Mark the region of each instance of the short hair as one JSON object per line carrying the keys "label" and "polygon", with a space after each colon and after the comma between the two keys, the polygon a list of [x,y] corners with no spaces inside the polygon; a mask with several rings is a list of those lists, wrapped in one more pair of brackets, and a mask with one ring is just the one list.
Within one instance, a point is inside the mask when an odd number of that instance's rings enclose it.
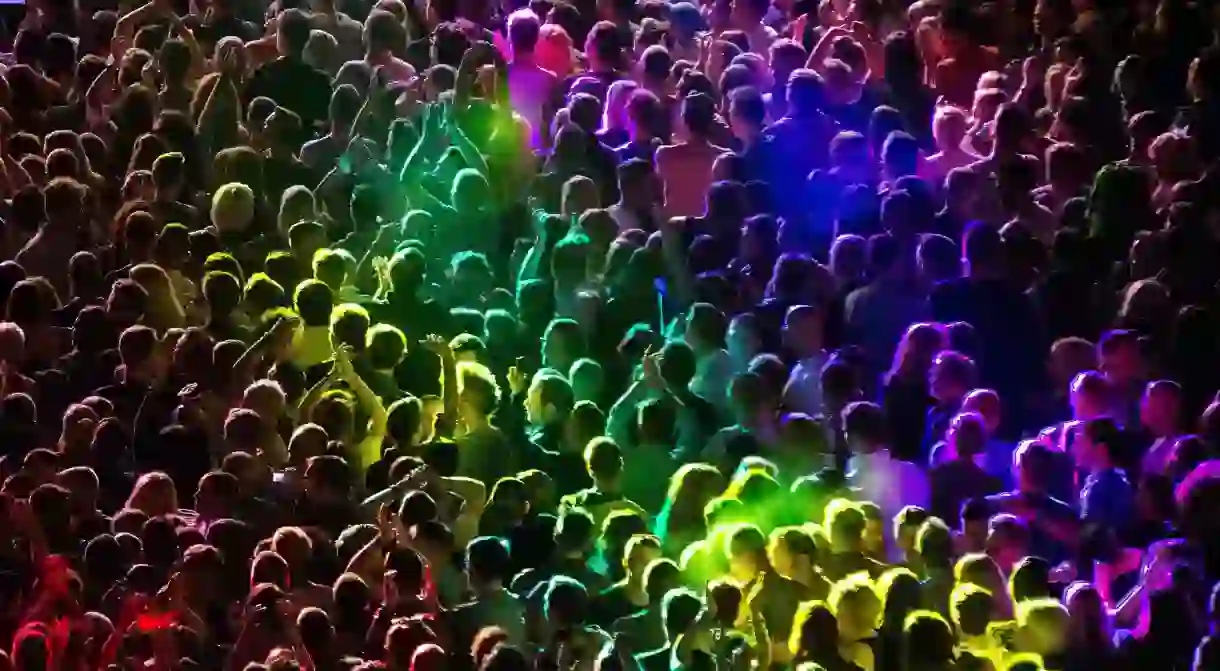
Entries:
{"label": "short hair", "polygon": [[515,52],[522,53],[528,53],[533,51],[539,39],[541,24],[539,17],[531,9],[524,8],[513,12],[508,19],[508,34],[509,42]]}
{"label": "short hair", "polygon": [[569,382],[562,375],[539,373],[533,380],[531,384],[538,387],[539,397],[544,406],[549,405],[554,406],[561,416],[565,416],[570,413],[575,403],[573,391]]}
{"label": "short hair", "polygon": [[548,620],[555,619],[573,623],[581,623],[586,619],[589,603],[588,591],[581,582],[566,576],[558,575],[551,578],[545,589],[543,603],[544,612]]}
{"label": "short hair", "polygon": [[638,158],[634,158],[620,164],[617,168],[617,175],[619,184],[623,186],[636,185],[640,184],[654,175],[654,169],[651,162]]}
{"label": "short hair", "polygon": [[757,526],[750,524],[742,524],[733,528],[729,533],[724,547],[727,557],[746,555],[757,557],[765,554],[768,544],[767,538]]}
{"label": "short hair", "polygon": [[230,182],[218,188],[212,199],[211,206],[211,217],[213,224],[219,225],[223,221],[227,227],[232,219],[240,218],[242,226],[248,224],[255,212],[255,196],[250,187],[245,184],[237,182]]}
{"label": "short hair", "polygon": [[367,17],[364,26],[365,41],[373,49],[389,49],[398,41],[406,38],[403,26],[395,15],[382,9],[374,9]]}
{"label": "short hair", "polygon": [[977,367],[971,358],[959,352],[951,350],[945,350],[938,353],[934,360],[934,364],[945,378],[950,381],[969,388],[974,387],[978,378]]}
{"label": "short hair", "polygon": [[457,363],[458,392],[464,394],[469,391],[479,398],[478,411],[489,416],[495,411],[500,404],[501,392],[494,375],[486,366],[475,362],[464,361]]}
{"label": "short hair", "polygon": [[312,27],[309,15],[301,9],[292,8],[280,13],[277,29],[277,34],[282,40],[290,53],[299,54],[304,50],[308,42]]}
{"label": "short hair", "polygon": [[[371,319],[367,310],[358,304],[348,303],[337,306],[331,313],[331,332],[360,332],[362,338],[366,335],[371,323]],[[349,342],[358,348],[365,345],[363,341],[357,345]]]}
{"label": "short hair", "polygon": [[917,140],[908,133],[900,131],[893,131],[886,138],[882,147],[882,160],[887,168],[895,169],[903,175],[910,175],[916,172],[919,162],[919,149]]}
{"label": "short hair", "polygon": [[861,538],[865,528],[866,520],[864,513],[856,504],[845,499],[835,499],[827,505],[824,515],[824,528],[832,541],[847,542],[857,541]]}
{"label": "short hair", "polygon": [[673,404],[663,399],[647,399],[637,406],[636,426],[642,441],[653,440],[659,441],[663,444],[670,444],[675,440],[677,433],[677,411]]}
{"label": "short hair", "polygon": [[608,64],[616,64],[622,55],[622,51],[627,45],[622,44],[618,28],[614,23],[607,21],[599,21],[589,32],[586,39],[585,53],[592,55],[601,61]]}
{"label": "short hair", "polygon": [[703,606],[702,600],[687,588],[675,588],[666,593],[661,603],[662,611],[662,627],[671,641],[678,634],[686,630],[696,619]]}
{"label": "short hair", "polygon": [[766,105],[762,94],[752,86],[741,86],[731,91],[729,95],[731,107],[735,114],[750,123],[760,125],[764,124],[766,113]]}
{"label": "short hair", "polygon": [[598,437],[589,442],[584,452],[584,458],[589,474],[593,477],[598,478],[613,479],[621,476],[624,464],[622,450],[612,439],[605,437]]}
{"label": "short hair", "polygon": [[879,597],[874,590],[873,584],[867,573],[857,573],[846,577],[834,584],[827,598],[827,602],[832,612],[839,614],[843,613],[845,604],[849,603],[853,604],[870,599],[879,601]]}
{"label": "short hair", "polygon": [[921,525],[916,536],[916,551],[923,560],[926,565],[942,568],[947,568],[951,567],[954,555],[953,542],[953,536],[948,526],[939,518],[931,517]]}
{"label": "short hair", "polygon": [[350,84],[342,84],[334,89],[330,99],[329,108],[329,115],[336,122],[342,124],[350,124],[357,116],[363,100],[355,87]]}
{"label": "short hair", "polygon": [[124,330],[119,338],[118,348],[121,362],[126,366],[132,366],[139,365],[145,362],[152,356],[156,349],[159,341],[155,331],[147,326],[135,325]]}
{"label": "short hair", "polygon": [[887,427],[885,414],[881,407],[874,403],[861,401],[848,405],[843,414],[844,431],[849,436],[858,436],[865,441],[871,444],[881,444],[887,441]]}
{"label": "short hair", "polygon": [[379,323],[370,327],[366,335],[366,352],[371,366],[377,370],[386,370],[396,367],[403,359],[407,350],[407,339],[401,330],[390,324]]}
{"label": "short hair", "polygon": [[1041,599],[1032,599],[1016,604],[1016,618],[1018,626],[1025,627],[1035,624],[1045,624],[1052,629],[1067,630],[1070,618],[1066,607],[1058,600],[1050,598]]}
{"label": "short hair", "polygon": [[953,623],[964,636],[979,636],[985,633],[991,621],[991,613],[993,605],[992,594],[982,587],[968,583],[958,584],[953,590],[950,599],[950,612]]}
{"label": "short hair", "polygon": [[962,412],[953,417],[951,424],[954,435],[954,446],[959,457],[964,458],[970,458],[983,453],[986,447],[987,434],[984,420],[981,414],[973,412]]}
{"label": "short hair", "polygon": [[312,261],[312,266],[315,277],[325,282],[329,279],[336,282],[342,281],[346,278],[349,266],[348,259],[351,254],[341,249],[322,248],[316,252]]}
{"label": "short hair", "polygon": [[1114,420],[1110,418],[1098,418],[1086,422],[1083,427],[1083,432],[1095,446],[1105,445],[1111,458],[1119,457],[1117,453],[1122,447],[1123,436],[1122,431]]}
{"label": "short hair", "polygon": [[809,114],[819,110],[825,105],[825,85],[821,76],[814,70],[803,68],[799,68],[792,73],[788,82],[787,97],[788,103],[797,114]]}
{"label": "short hair", "polygon": [[984,222],[974,221],[968,224],[963,234],[963,247],[965,259],[973,266],[980,267],[992,266],[1002,260],[1004,247],[999,231],[995,226]]}
{"label": "short hair", "polygon": [[482,536],[471,541],[466,547],[466,561],[469,570],[477,575],[481,580],[495,581],[507,581],[511,576],[511,564],[509,551],[505,542],[499,538],[487,536]]}
{"label": "short hair", "polygon": [[640,62],[644,75],[648,77],[663,80],[669,76],[673,60],[665,46],[659,44],[655,44],[646,48],[642,54]]}
{"label": "short hair", "polygon": [[295,310],[300,316],[305,326],[310,327],[329,326],[331,313],[333,309],[334,295],[329,286],[319,280],[309,279],[303,281],[297,286],[294,297]]}
{"label": "short hair", "polygon": [[56,177],[42,190],[45,201],[46,214],[49,218],[78,215],[82,211],[87,191],[86,187],[70,177]]}
{"label": "short hair", "polygon": [[585,547],[593,540],[595,533],[595,523],[591,513],[581,508],[569,508],[562,510],[556,523],[553,534],[556,544],[561,550],[570,551]]}
{"label": "short hair", "polygon": [[[734,63],[722,71],[718,84],[720,89],[727,96],[739,88],[744,88],[752,85],[755,79],[753,71],[747,65],[739,63]],[[740,58],[739,54],[736,58]]]}
{"label": "short hair", "polygon": [[714,127],[716,113],[715,104],[710,96],[700,93],[694,93],[683,99],[681,109],[681,117],[683,122],[692,134],[704,136],[710,133]]}

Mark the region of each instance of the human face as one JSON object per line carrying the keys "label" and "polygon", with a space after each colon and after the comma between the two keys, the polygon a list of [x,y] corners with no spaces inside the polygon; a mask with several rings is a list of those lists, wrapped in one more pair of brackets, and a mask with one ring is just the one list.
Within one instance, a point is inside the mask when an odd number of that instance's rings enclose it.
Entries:
{"label": "human face", "polygon": [[779,575],[790,576],[795,572],[795,559],[793,555],[789,550],[785,542],[778,542],[775,545],[770,557],[773,567]]}
{"label": "human face", "polygon": [[1142,361],[1137,346],[1123,346],[1107,355],[1103,355],[1101,363],[1101,369],[1115,384],[1124,385],[1140,378],[1142,367]]}
{"label": "human face", "polygon": [[735,553],[730,559],[730,575],[731,579],[741,584],[745,584],[751,581],[757,576],[758,570],[758,566],[752,557],[747,553]]}
{"label": "human face", "polygon": [[552,333],[544,337],[542,345],[542,349],[543,363],[544,367],[554,368],[561,371],[567,371],[567,354],[562,342],[562,337]]}
{"label": "human face", "polygon": [[939,402],[943,403],[954,402],[960,399],[965,391],[962,386],[947,373],[946,368],[940,361],[935,361],[932,366],[929,373],[929,383],[931,395]]}
{"label": "human face", "polygon": [[758,338],[751,328],[740,320],[733,320],[729,326],[726,339],[727,349],[732,359],[736,362],[748,362],[757,352],[759,348]]}
{"label": "human face", "polygon": [[545,420],[545,409],[542,402],[540,385],[536,384],[532,384],[527,391],[526,397],[524,400],[524,407],[528,422],[532,425],[541,425]]}

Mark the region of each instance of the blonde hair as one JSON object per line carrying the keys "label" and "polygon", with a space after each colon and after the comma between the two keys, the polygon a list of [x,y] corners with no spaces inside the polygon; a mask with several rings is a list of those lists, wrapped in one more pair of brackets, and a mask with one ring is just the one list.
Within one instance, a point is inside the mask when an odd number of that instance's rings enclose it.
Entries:
{"label": "blonde hair", "polygon": [[163,268],[155,264],[145,263],[131,267],[129,277],[143,288],[149,296],[148,311],[145,317],[145,323],[160,332],[185,326],[185,314],[168,275]]}
{"label": "blonde hair", "polygon": [[946,348],[948,341],[948,335],[943,325],[936,323],[917,323],[911,325],[904,333],[896,349],[888,377],[910,372],[926,374],[938,352]]}
{"label": "blonde hair", "polygon": [[860,572],[849,576],[839,581],[832,587],[827,599],[828,606],[838,621],[841,635],[854,636],[861,636],[876,630],[880,624],[883,612],[881,599],[877,595],[876,586],[866,573]]}
{"label": "blonde hair", "polygon": [[123,508],[138,510],[151,517],[156,517],[177,513],[179,509],[176,489],[173,481],[166,473],[159,471],[152,471],[144,474],[137,480],[127,501]]}
{"label": "blonde hair", "polygon": [[1070,617],[1066,606],[1058,600],[1050,598],[1038,598],[1036,599],[1029,599],[1019,602],[1016,607],[1016,619],[1018,626],[1024,627],[1036,624],[1046,624],[1055,628],[1066,628]]}
{"label": "blonde hair", "polygon": [[[937,108],[934,114],[932,126],[933,137],[937,143],[938,147],[943,143],[961,142],[969,127],[969,115],[963,110],[955,106],[946,105]],[[952,122],[959,125],[951,127]],[[949,134],[952,129],[953,135]]]}
{"label": "blonde hair", "polygon": [[314,194],[308,187],[301,185],[293,185],[286,189],[281,196],[277,218],[277,226],[284,235],[291,226],[303,220],[312,219],[316,214],[316,199]]}
{"label": "blonde hair", "polygon": [[954,572],[955,582],[960,583],[976,584],[987,589],[988,586],[975,581],[984,577],[980,572],[985,571],[988,576],[1003,580],[998,566],[991,557],[983,553],[969,553],[960,557],[955,566]]}
{"label": "blonde hair", "polygon": [[847,576],[833,585],[827,599],[827,603],[830,609],[838,618],[842,618],[842,614],[845,609],[850,610],[867,604],[871,602],[876,604],[880,610],[880,599],[877,595],[876,586],[865,571]]}

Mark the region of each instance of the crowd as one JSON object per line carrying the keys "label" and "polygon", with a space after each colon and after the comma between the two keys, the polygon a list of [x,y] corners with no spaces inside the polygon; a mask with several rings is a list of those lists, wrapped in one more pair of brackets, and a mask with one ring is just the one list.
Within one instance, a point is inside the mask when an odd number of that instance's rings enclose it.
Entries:
{"label": "crowd", "polygon": [[613,671],[1072,671],[1220,669],[1220,19],[1220,4],[1201,0],[426,0],[28,0],[0,69],[0,671],[168,670]]}

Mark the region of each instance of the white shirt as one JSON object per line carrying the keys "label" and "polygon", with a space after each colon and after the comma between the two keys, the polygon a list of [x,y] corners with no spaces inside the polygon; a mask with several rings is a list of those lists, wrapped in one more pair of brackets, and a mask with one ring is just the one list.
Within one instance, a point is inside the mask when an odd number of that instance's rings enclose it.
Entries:
{"label": "white shirt", "polygon": [[636,214],[627,208],[623,207],[620,203],[616,203],[607,208],[608,213],[617,225],[620,233],[629,230],[643,228]]}
{"label": "white shirt", "polygon": [[854,454],[848,464],[847,479],[853,490],[858,493],[860,499],[873,502],[880,508],[887,523],[907,505],[914,505],[927,508],[930,497],[928,481],[925,472],[913,463],[893,459],[887,450],[880,450],[872,454]]}
{"label": "white shirt", "polygon": [[784,405],[788,410],[807,414],[812,417],[822,413],[822,390],[820,384],[820,374],[825,362],[825,356],[822,352],[813,356],[802,359],[793,368],[784,389],[783,396]]}

